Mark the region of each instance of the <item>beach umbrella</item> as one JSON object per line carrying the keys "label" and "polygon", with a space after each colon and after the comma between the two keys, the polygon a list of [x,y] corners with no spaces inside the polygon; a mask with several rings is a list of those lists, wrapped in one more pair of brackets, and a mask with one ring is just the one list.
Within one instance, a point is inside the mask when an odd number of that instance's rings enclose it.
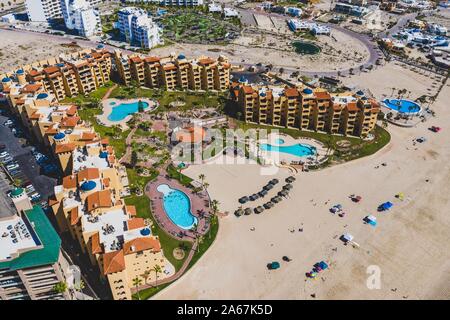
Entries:
{"label": "beach umbrella", "polygon": [[284,199],[282,197],[278,196],[275,197],[279,203],[280,202]]}
{"label": "beach umbrella", "polygon": [[344,233],[341,238],[342,239],[346,242],[348,242],[352,241],[354,237],[350,234],[348,233]]}
{"label": "beach umbrella", "polygon": [[279,197],[274,197],[270,199],[272,200],[271,201],[274,203],[278,203],[279,201]]}
{"label": "beach umbrella", "polygon": [[262,190],[257,194],[261,197],[265,197],[263,196],[267,195],[268,192],[266,190]]}
{"label": "beach umbrella", "polygon": [[274,204],[273,203],[269,201],[270,202],[268,202],[263,205],[264,207],[264,208],[268,209],[272,208]]}
{"label": "beach umbrella", "polygon": [[291,183],[297,179],[293,176],[290,176],[286,178],[285,181],[289,183]]}
{"label": "beach umbrella", "polygon": [[247,208],[244,210],[244,214],[246,215],[250,215],[252,213],[252,209],[251,208]]}
{"label": "beach umbrella", "polygon": [[238,217],[243,215],[244,213],[245,212],[241,209],[239,209],[235,211],[235,215],[238,216]]}
{"label": "beach umbrella", "polygon": [[269,181],[269,184],[274,185],[280,182],[279,181],[278,179],[273,179]]}
{"label": "beach umbrella", "polygon": [[261,206],[259,206],[255,208],[254,211],[254,212],[258,214],[264,211],[264,208]]}
{"label": "beach umbrella", "polygon": [[273,187],[273,185],[272,184],[268,184],[264,186],[263,189],[267,191],[272,189]]}
{"label": "beach umbrella", "polygon": [[293,187],[293,185],[291,184],[287,184],[283,186],[283,189],[288,190],[292,189]]}
{"label": "beach umbrella", "polygon": [[243,196],[245,197],[241,197],[238,201],[239,201],[239,203],[243,204],[249,201],[249,197],[247,196]]}

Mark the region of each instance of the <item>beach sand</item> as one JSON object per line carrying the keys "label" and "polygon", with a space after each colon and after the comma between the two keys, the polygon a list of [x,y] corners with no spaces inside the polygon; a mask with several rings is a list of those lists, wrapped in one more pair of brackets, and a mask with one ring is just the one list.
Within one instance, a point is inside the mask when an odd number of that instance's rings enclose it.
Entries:
{"label": "beach sand", "polygon": [[[230,215],[220,220],[220,228],[216,241],[195,266],[176,282],[156,295],[153,299],[313,299],[310,294],[315,294],[316,299],[450,299],[450,235],[449,231],[450,159],[450,113],[448,106],[450,91],[446,85],[433,107],[438,116],[409,130],[389,125],[392,138],[391,143],[375,155],[319,171],[299,174],[290,198],[259,215],[235,217],[232,213],[238,206],[237,198],[257,192],[272,176],[261,176],[258,165],[199,165],[188,168],[185,173],[195,178],[201,173],[205,173],[212,199],[218,199],[222,211],[229,211]],[[365,271],[372,265],[379,266],[381,273],[381,289],[368,289],[366,282],[369,275]],[[425,90],[416,75],[406,72],[402,83],[396,83],[395,87],[406,86],[421,93]],[[320,260],[326,260],[331,266],[315,280],[306,279],[305,274]],[[391,76],[380,68],[374,79],[367,73],[356,78],[362,86],[366,78],[375,81]],[[360,247],[345,246],[338,238],[345,232],[351,233]],[[347,214],[343,219],[327,210],[336,203],[342,204]],[[377,206],[384,201],[393,201],[394,208],[384,214],[376,212]],[[374,228],[363,223],[362,219],[370,213],[378,217],[378,226]],[[381,89],[369,86],[378,96],[390,86],[381,81],[378,85]],[[266,264],[278,260],[282,267],[274,271],[267,270]],[[363,197],[361,203],[352,203],[348,197],[352,193]],[[421,136],[427,137],[427,142],[413,146],[412,140]],[[432,125],[443,127],[442,133],[433,133],[426,129]],[[285,169],[274,176],[281,179],[290,174]],[[405,193],[405,200],[401,201],[393,197],[400,192]],[[291,262],[281,261],[284,254],[292,258]]]}

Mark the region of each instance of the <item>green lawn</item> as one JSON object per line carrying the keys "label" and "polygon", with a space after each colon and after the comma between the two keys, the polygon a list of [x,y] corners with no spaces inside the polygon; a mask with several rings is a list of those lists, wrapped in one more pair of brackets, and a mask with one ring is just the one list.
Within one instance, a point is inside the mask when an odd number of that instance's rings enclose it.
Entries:
{"label": "green lawn", "polygon": [[182,184],[185,186],[189,186],[193,179],[179,172],[173,165],[169,165],[167,168],[167,172],[170,177],[177,180]]}

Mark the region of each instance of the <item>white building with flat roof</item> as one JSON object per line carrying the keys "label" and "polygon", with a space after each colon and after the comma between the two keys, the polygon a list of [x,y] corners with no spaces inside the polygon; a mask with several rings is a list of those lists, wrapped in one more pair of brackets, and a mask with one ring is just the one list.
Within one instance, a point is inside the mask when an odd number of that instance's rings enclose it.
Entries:
{"label": "white building with flat roof", "polygon": [[131,44],[136,44],[144,48],[151,48],[162,43],[160,35],[162,30],[148,15],[146,11],[142,9],[133,7],[127,7],[122,9],[118,13],[118,25],[122,36]]}
{"label": "white building with flat roof", "polygon": [[225,7],[223,10],[223,14],[225,18],[236,17],[240,16],[239,15],[238,11],[236,9]]}
{"label": "white building with flat roof", "polygon": [[87,0],[61,0],[61,7],[66,27],[71,30],[76,30],[79,35],[83,36],[88,37],[92,36],[101,32],[101,23],[99,13],[97,9],[94,9],[93,5]]}

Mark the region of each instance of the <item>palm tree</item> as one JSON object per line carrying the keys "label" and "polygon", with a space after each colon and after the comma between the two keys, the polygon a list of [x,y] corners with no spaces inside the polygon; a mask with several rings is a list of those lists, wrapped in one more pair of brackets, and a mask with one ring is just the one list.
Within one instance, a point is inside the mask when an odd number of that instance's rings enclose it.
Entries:
{"label": "palm tree", "polygon": [[66,292],[68,287],[66,282],[61,282],[63,281],[56,283],[53,288],[54,291],[58,293],[64,293]]}
{"label": "palm tree", "polygon": [[140,300],[140,294],[138,288],[142,283],[142,280],[138,277],[137,276],[132,280],[133,282],[133,286],[135,286],[137,292],[138,300]]}
{"label": "palm tree", "polygon": [[204,183],[205,178],[205,174],[201,173],[203,174],[201,174],[197,177],[201,180],[202,188]]}
{"label": "palm tree", "polygon": [[204,182],[206,183],[203,183],[203,187],[205,191],[209,186],[209,183],[208,182]]}
{"label": "palm tree", "polygon": [[84,299],[84,294],[83,296],[82,291],[85,287],[85,284],[83,280],[79,279],[81,280],[75,284],[74,283],[74,287],[75,291],[80,292],[82,297],[83,297],[83,301]]}
{"label": "palm tree", "polygon": [[162,269],[160,265],[156,264],[153,268],[152,270],[155,272],[155,286],[157,286],[157,279],[158,273],[161,273],[162,271]]}
{"label": "palm tree", "polygon": [[214,200],[211,201],[211,208],[213,212],[213,215],[217,215],[219,208],[217,207],[221,204],[220,203],[219,201],[214,199]]}
{"label": "palm tree", "polygon": [[141,276],[144,280],[145,284],[147,284],[148,279],[150,276],[151,271],[149,270],[145,270],[143,274]]}

